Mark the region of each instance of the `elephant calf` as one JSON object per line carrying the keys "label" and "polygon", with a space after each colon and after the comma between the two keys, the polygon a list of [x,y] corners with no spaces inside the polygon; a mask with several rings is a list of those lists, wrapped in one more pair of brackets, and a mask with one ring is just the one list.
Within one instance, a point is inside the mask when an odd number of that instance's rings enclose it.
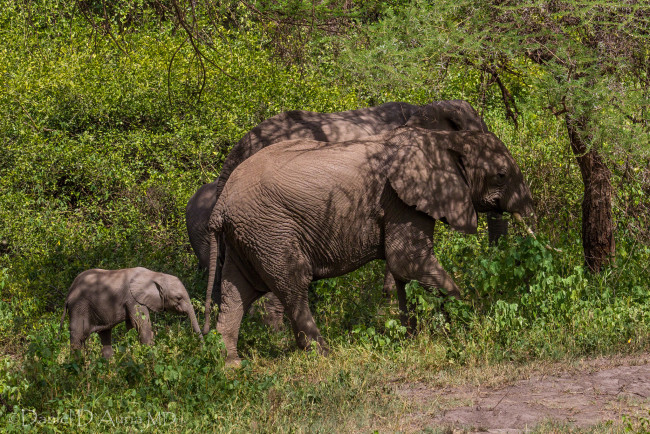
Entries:
{"label": "elephant calf", "polygon": [[102,343],[102,355],[109,359],[113,354],[111,343],[111,329],[125,320],[127,329],[135,327],[138,332],[142,344],[153,344],[153,333],[148,310],[159,311],[166,310],[185,314],[189,316],[193,330],[201,336],[196,316],[185,287],[177,277],[138,267],[117,270],[89,269],[76,276],[69,290],[60,324],[62,329],[67,309],[70,316],[70,337],[71,351],[79,350],[91,333],[98,332]]}

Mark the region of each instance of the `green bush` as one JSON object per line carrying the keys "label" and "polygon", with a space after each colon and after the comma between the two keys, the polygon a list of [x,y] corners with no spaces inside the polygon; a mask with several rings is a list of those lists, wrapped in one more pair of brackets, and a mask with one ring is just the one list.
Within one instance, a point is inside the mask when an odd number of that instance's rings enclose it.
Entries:
{"label": "green bush", "polygon": [[[650,250],[647,241],[647,184],[625,175],[625,162],[616,163],[613,178],[617,184],[617,257],[613,266],[596,276],[583,271],[580,240],[580,173],[566,154],[566,133],[544,107],[531,107],[535,91],[513,77],[508,85],[525,109],[517,128],[504,119],[498,92],[481,88],[484,76],[452,64],[444,77],[430,77],[417,65],[404,65],[403,81],[386,83],[385,50],[368,51],[368,67],[350,71],[345,56],[345,43],[331,33],[300,47],[310,61],[295,65],[279,57],[271,37],[277,29],[241,5],[213,21],[199,13],[205,32],[205,77],[196,54],[178,22],[152,2],[130,0],[110,3],[105,17],[99,2],[0,2],[0,152],[0,354],[0,423],[9,431],[145,430],[162,432],[207,429],[221,431],[365,431],[376,414],[395,415],[404,409],[388,405],[393,390],[385,384],[397,378],[422,378],[450,366],[591,356],[596,354],[648,350],[650,321],[648,293]],[[415,103],[454,98],[465,98],[481,110],[490,128],[506,143],[525,174],[536,202],[538,242],[516,225],[498,247],[488,247],[485,224],[481,219],[478,237],[462,235],[438,224],[434,236],[435,254],[463,291],[461,300],[447,300],[411,281],[406,293],[418,319],[418,335],[409,338],[399,321],[397,302],[381,293],[385,266],[377,260],[345,276],[312,283],[309,304],[333,354],[328,358],[298,352],[289,325],[280,333],[271,333],[256,316],[244,318],[238,346],[246,361],[239,371],[224,370],[223,343],[214,331],[207,335],[203,345],[190,333],[186,318],[155,315],[156,345],[140,346],[136,333],[118,325],[114,334],[115,358],[103,361],[97,336],[90,337],[83,360],[70,356],[66,327],[60,335],[58,325],[68,287],[76,275],[85,269],[142,266],[176,275],[185,283],[200,316],[206,283],[186,239],[184,205],[201,184],[214,180],[228,151],[252,126],[287,109],[338,111],[398,100]],[[371,2],[358,20],[394,19],[393,14],[404,2]],[[100,27],[94,28],[81,13],[82,9]],[[223,2],[218,4],[226,11],[233,3]],[[548,243],[562,252],[546,249]]]}

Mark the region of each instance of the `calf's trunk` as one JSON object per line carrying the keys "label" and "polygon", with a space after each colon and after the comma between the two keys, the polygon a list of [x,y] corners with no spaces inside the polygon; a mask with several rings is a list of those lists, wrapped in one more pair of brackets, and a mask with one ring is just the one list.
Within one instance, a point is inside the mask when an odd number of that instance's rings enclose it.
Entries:
{"label": "calf's trunk", "polygon": [[196,315],[193,308],[191,304],[190,303],[186,310],[185,314],[186,313],[190,320],[193,331],[199,335],[201,340],[203,340],[203,338]]}

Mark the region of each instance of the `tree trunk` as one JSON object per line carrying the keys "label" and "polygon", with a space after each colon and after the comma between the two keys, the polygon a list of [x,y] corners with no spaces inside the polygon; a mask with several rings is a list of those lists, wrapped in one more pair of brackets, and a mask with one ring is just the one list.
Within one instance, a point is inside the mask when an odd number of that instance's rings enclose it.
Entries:
{"label": "tree trunk", "polygon": [[611,174],[600,155],[594,147],[589,147],[587,143],[589,139],[583,135],[586,129],[587,121],[584,117],[575,118],[568,113],[565,118],[571,147],[576,158],[581,172],[584,188],[582,207],[582,240],[584,252],[585,264],[591,271],[597,273],[614,259],[615,251],[615,243],[613,235],[613,224],[611,198],[612,194]]}

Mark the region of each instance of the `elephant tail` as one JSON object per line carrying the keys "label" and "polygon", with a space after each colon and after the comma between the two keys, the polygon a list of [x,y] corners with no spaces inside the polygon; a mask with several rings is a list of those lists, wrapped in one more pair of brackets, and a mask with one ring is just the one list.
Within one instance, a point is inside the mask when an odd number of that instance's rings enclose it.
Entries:
{"label": "elephant tail", "polygon": [[214,230],[210,230],[210,238],[209,271],[205,305],[205,321],[203,329],[203,333],[204,335],[208,333],[210,329],[210,317],[212,294],[215,284],[220,286],[221,276],[221,265],[219,259],[219,237],[221,236],[220,232]]}

